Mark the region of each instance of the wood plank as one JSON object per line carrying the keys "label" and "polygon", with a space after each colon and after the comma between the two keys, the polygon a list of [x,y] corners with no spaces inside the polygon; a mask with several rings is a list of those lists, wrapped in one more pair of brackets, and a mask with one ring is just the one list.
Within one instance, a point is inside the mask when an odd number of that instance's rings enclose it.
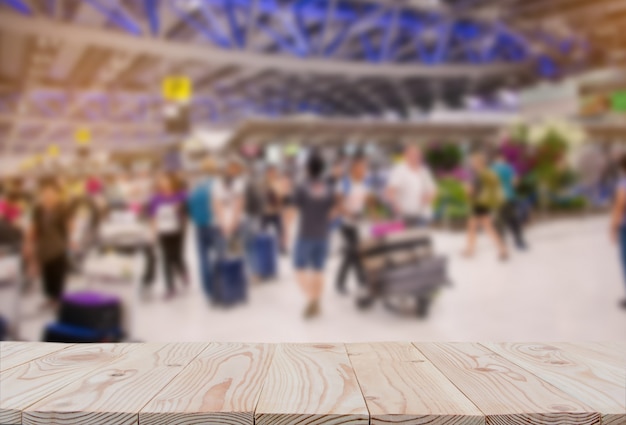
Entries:
{"label": "wood plank", "polygon": [[138,424],[138,413],[155,395],[208,346],[204,343],[179,343],[165,344],[147,343],[139,345],[128,357],[111,362],[106,366],[84,376],[58,391],[24,410],[22,422],[26,425],[50,425],[73,424],[96,425],[100,424],[113,425]]}
{"label": "wood plank", "polygon": [[256,425],[319,424],[357,424],[368,425],[369,415],[355,375],[343,344],[283,344],[276,347],[271,366],[263,387],[255,415]]}
{"label": "wood plank", "polygon": [[575,350],[578,354],[592,357],[594,360],[601,361],[620,368],[626,369],[626,347],[622,348],[618,343],[607,343],[585,342],[583,343],[552,343],[549,345],[554,345],[560,348],[568,350]]}
{"label": "wood plank", "polygon": [[394,424],[399,423],[407,425],[452,425],[456,424],[471,425],[485,424],[485,418],[481,411],[462,393],[429,361],[410,343],[364,343],[364,344],[347,344],[347,350],[367,405],[370,415],[372,425]]}
{"label": "wood plank", "polygon": [[138,346],[134,344],[91,344],[89,345],[76,345],[34,360],[28,363],[0,372],[0,424],[7,425],[22,424],[22,411],[26,408],[94,370],[130,353]]}
{"label": "wood plank", "polygon": [[42,343],[38,342],[0,342],[0,371],[3,371],[53,353],[62,350],[71,346],[71,344]]}
{"label": "wood plank", "polygon": [[274,346],[267,344],[247,344],[225,343],[223,344],[211,344],[143,408],[139,415],[139,422],[143,425],[180,425],[210,423],[225,425],[241,425],[254,424],[254,411],[266,376],[270,365]]}
{"label": "wood plank", "polygon": [[569,349],[563,349],[551,344],[507,343],[492,344],[484,344],[484,346],[540,377],[547,382],[576,398],[600,413],[602,417],[602,423],[611,425],[626,424],[626,368],[618,368],[584,355],[577,355],[575,348]]}
{"label": "wood plank", "polygon": [[519,366],[476,343],[415,343],[414,345],[475,404],[487,417],[487,423],[491,425],[538,424],[566,424],[575,425],[600,424],[600,415],[590,407],[541,379]]}

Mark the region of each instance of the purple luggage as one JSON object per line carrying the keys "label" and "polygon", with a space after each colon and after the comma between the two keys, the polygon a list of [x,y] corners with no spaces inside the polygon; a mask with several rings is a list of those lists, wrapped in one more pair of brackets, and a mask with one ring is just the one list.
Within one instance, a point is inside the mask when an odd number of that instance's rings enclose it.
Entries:
{"label": "purple luggage", "polygon": [[64,295],[61,301],[61,306],[59,316],[59,322],[69,325],[72,325],[99,331],[119,330],[121,327],[122,315],[120,299],[112,295],[91,291],[82,291]]}

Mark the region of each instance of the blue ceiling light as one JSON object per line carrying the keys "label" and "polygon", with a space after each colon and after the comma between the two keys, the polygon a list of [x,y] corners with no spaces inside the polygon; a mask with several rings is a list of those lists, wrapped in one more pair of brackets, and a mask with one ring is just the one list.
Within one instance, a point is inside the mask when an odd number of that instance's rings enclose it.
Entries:
{"label": "blue ceiling light", "polygon": [[152,35],[158,35],[160,32],[160,27],[159,10],[160,0],[143,0],[143,9],[148,19],[150,30]]}
{"label": "blue ceiling light", "polygon": [[378,62],[379,58],[374,49],[368,34],[364,32],[360,36],[360,41],[364,52],[368,61],[373,62]]}
{"label": "blue ceiling light", "polygon": [[20,13],[24,15],[32,15],[32,11],[29,5],[23,0],[0,0],[2,3],[12,8]]}
{"label": "blue ceiling light", "polygon": [[543,55],[538,58],[537,63],[537,68],[540,75],[547,78],[553,78],[558,76],[558,67],[555,62],[552,58],[548,56]]}
{"label": "blue ceiling light", "polygon": [[239,48],[244,48],[244,33],[243,29],[239,23],[237,19],[236,12],[237,7],[235,3],[231,1],[227,0],[222,0],[222,6],[225,11],[231,31],[231,32],[236,43]]}

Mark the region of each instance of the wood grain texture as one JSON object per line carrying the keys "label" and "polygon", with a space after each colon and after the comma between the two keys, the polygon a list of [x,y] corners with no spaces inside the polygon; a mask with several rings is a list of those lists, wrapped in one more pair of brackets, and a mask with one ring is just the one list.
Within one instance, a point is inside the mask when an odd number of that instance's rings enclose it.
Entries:
{"label": "wood grain texture", "polygon": [[476,425],[485,423],[485,418],[481,411],[464,395],[429,361],[410,343],[369,343],[365,344],[347,344],[347,350],[369,410],[372,425],[396,424],[415,425]]}
{"label": "wood grain texture", "polygon": [[138,346],[130,344],[95,344],[93,345],[77,345],[61,350],[10,369],[0,372],[0,424],[7,425],[22,424],[22,411],[33,404],[63,388],[78,379],[119,358],[129,354]]}
{"label": "wood grain texture", "polygon": [[276,347],[270,369],[263,387],[255,415],[255,424],[260,425],[278,425],[357,424],[368,425],[369,415],[355,375],[344,346],[340,344],[284,344]]}
{"label": "wood grain texture", "polygon": [[621,348],[619,343],[605,343],[585,342],[583,343],[552,343],[550,344],[566,350],[575,350],[578,354],[592,357],[594,360],[603,362],[619,368],[626,369],[626,347]]}
{"label": "wood grain texture", "polygon": [[139,418],[141,425],[179,425],[206,424],[250,425],[254,424],[254,411],[271,362],[274,346],[269,344],[249,344],[225,343],[212,344],[195,359],[140,411]]}
{"label": "wood grain texture", "polygon": [[483,345],[498,354],[540,377],[545,381],[583,402],[602,415],[602,424],[626,424],[626,369],[618,368],[584,355],[577,355],[576,349],[563,349],[551,344],[507,343],[492,343]]}
{"label": "wood grain texture", "polygon": [[3,371],[47,355],[62,350],[71,346],[71,344],[39,343],[38,342],[0,342],[0,371]]}
{"label": "wood grain texture", "polygon": [[415,343],[414,345],[472,401],[487,417],[487,423],[495,425],[561,424],[566,425],[601,424],[600,414],[587,405],[543,380],[516,364],[475,343]]}
{"label": "wood grain texture", "polygon": [[105,425],[124,425],[137,424],[139,411],[196,357],[208,346],[204,343],[177,343],[167,344],[148,343],[140,345],[128,356],[111,362],[105,366],[84,376],[24,410],[22,423],[30,425]]}

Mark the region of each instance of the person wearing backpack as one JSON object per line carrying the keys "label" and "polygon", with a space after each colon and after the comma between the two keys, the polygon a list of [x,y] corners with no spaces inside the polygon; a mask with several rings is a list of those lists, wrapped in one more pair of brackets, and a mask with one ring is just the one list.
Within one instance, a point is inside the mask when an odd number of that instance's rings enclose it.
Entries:
{"label": "person wearing backpack", "polygon": [[343,257],[339,269],[336,282],[336,288],[339,293],[346,294],[346,283],[349,271],[354,268],[359,285],[365,281],[364,273],[359,254],[360,228],[367,202],[371,197],[371,190],[366,180],[367,172],[367,161],[363,155],[357,153],[350,166],[349,174],[339,181],[337,190],[341,199],[341,210],[342,214],[340,230],[344,245]]}
{"label": "person wearing backpack", "polygon": [[464,253],[465,257],[469,258],[474,255],[477,233],[480,227],[490,235],[497,247],[500,254],[500,259],[505,262],[508,258],[508,254],[506,246],[502,238],[496,228],[495,221],[497,215],[505,200],[503,190],[499,178],[494,172],[489,169],[485,155],[481,151],[473,154],[470,161],[473,175],[470,185],[466,188],[471,206],[472,214],[468,221],[467,236],[467,247]]}
{"label": "person wearing backpack", "polygon": [[205,294],[210,300],[213,294],[213,271],[214,265],[211,260],[213,257],[213,251],[215,247],[215,234],[214,219],[212,200],[213,181],[216,168],[213,161],[209,159],[204,163],[200,174],[197,180],[188,194],[187,205],[190,218],[194,225],[196,236],[196,244],[202,284]]}

